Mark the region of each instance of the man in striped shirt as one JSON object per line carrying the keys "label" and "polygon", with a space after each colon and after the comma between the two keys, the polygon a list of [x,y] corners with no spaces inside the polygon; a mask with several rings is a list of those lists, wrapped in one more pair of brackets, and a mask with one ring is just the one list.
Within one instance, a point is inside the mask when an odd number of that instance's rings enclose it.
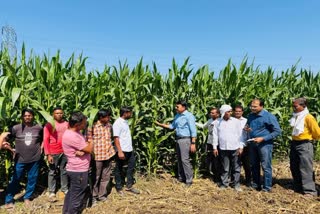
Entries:
{"label": "man in striped shirt", "polygon": [[107,186],[110,180],[111,170],[112,172],[111,166],[111,162],[112,158],[116,153],[111,141],[112,134],[111,129],[112,131],[112,126],[110,122],[111,111],[107,110],[100,110],[98,113],[98,119],[96,123],[94,123],[93,127],[89,127],[87,131],[87,138],[88,142],[92,142],[94,145],[95,162],[96,170],[96,175],[95,182],[93,188],[93,205],[98,201],[105,201],[107,198]]}

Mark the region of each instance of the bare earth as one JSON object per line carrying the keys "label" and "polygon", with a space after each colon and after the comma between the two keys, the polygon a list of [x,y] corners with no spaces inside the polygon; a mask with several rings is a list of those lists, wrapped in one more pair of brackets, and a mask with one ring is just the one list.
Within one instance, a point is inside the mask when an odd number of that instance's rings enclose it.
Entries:
{"label": "bare earth", "polygon": [[[221,190],[209,179],[200,178],[194,180],[194,184],[188,188],[178,182],[168,174],[163,174],[156,177],[138,177],[135,187],[141,190],[141,195],[134,195],[128,192],[121,198],[113,188],[106,202],[100,202],[96,207],[88,208],[83,213],[185,213],[284,213],[320,213],[320,197],[309,198],[292,191],[291,178],[289,165],[286,161],[279,164],[274,164],[273,174],[274,182],[272,193],[267,193],[251,190],[242,185],[243,192],[236,192],[232,189]],[[3,208],[0,209],[0,213],[61,213],[63,203],[63,199],[57,194],[58,201],[54,202],[49,202],[48,197],[43,193],[34,199],[31,209],[26,209],[22,202],[18,202],[13,210],[8,211]],[[320,165],[318,162],[315,166],[316,180],[319,192],[320,178]]]}

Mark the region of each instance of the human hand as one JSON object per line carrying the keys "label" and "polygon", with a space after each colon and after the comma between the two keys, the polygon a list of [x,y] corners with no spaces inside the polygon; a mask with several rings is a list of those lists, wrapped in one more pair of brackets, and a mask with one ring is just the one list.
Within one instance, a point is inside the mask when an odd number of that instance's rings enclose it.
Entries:
{"label": "human hand", "polygon": [[124,160],[125,158],[125,156],[123,152],[122,151],[118,151],[118,155],[119,159]]}
{"label": "human hand", "polygon": [[51,155],[47,155],[47,160],[49,164],[53,164],[53,157]]}
{"label": "human hand", "polygon": [[85,153],[85,152],[78,150],[80,151],[76,151],[75,154],[75,155],[80,157],[84,155]]}
{"label": "human hand", "polygon": [[214,149],[213,151],[213,155],[216,157],[219,155],[218,152],[219,154],[218,149]]}
{"label": "human hand", "polygon": [[264,141],[264,138],[260,137],[256,137],[258,138],[254,138],[254,142],[256,143],[260,143]]}
{"label": "human hand", "polygon": [[190,147],[190,149],[191,153],[195,153],[196,151],[196,145],[195,144],[191,144]]}

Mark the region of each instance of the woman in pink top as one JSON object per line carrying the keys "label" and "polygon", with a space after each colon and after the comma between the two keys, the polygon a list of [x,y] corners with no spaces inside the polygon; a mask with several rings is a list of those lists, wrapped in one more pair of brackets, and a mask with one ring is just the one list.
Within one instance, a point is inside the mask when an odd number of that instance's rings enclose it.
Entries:
{"label": "woman in pink top", "polygon": [[82,206],[88,183],[88,174],[91,157],[90,153],[91,154],[93,150],[93,143],[87,143],[80,131],[86,128],[87,121],[86,117],[80,112],[75,112],[70,116],[69,123],[69,129],[65,131],[65,132],[62,138],[62,144],[64,153],[68,160],[66,168],[70,186],[64,201],[63,212],[65,214],[76,214],[82,212]]}

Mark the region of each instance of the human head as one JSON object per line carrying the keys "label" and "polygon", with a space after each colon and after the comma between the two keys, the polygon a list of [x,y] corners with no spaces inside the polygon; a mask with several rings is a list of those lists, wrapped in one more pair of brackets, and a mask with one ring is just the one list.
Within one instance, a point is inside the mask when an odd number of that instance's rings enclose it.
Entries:
{"label": "human head", "polygon": [[98,119],[101,123],[105,123],[104,124],[109,122],[110,120],[111,112],[110,110],[102,109],[100,110],[99,110],[97,114],[98,115]]}
{"label": "human head", "polygon": [[297,98],[293,100],[293,111],[296,113],[298,113],[304,110],[307,106],[307,100],[304,98]]}
{"label": "human head", "polygon": [[79,131],[86,128],[87,121],[87,117],[81,112],[74,112],[70,115],[69,122],[69,126],[77,131]]}
{"label": "human head", "polygon": [[127,106],[123,107],[120,109],[120,117],[122,117],[124,119],[129,119],[132,115],[132,108]]}
{"label": "human head", "polygon": [[210,107],[210,112],[209,113],[210,117],[214,120],[220,117],[220,113],[218,108],[214,107],[212,107],[211,109]]}
{"label": "human head", "polygon": [[253,99],[250,103],[250,108],[252,112],[253,113],[258,114],[263,110],[264,106],[264,100],[259,98],[257,98]]}
{"label": "human head", "polygon": [[53,116],[54,120],[59,122],[63,121],[64,112],[61,107],[55,107],[53,110]]}
{"label": "human head", "polygon": [[34,111],[32,109],[28,108],[24,108],[22,111],[21,117],[23,121],[24,124],[29,124],[33,123],[34,117]]}
{"label": "human head", "polygon": [[220,108],[220,113],[221,117],[225,120],[227,120],[231,117],[232,113],[232,107],[229,105],[224,104],[224,106],[223,104]]}
{"label": "human head", "polygon": [[234,117],[238,119],[240,119],[242,116],[244,112],[244,109],[242,105],[236,105],[234,108]]}
{"label": "human head", "polygon": [[176,106],[175,106],[177,113],[181,114],[182,113],[187,109],[187,102],[183,100],[180,100],[176,102]]}

